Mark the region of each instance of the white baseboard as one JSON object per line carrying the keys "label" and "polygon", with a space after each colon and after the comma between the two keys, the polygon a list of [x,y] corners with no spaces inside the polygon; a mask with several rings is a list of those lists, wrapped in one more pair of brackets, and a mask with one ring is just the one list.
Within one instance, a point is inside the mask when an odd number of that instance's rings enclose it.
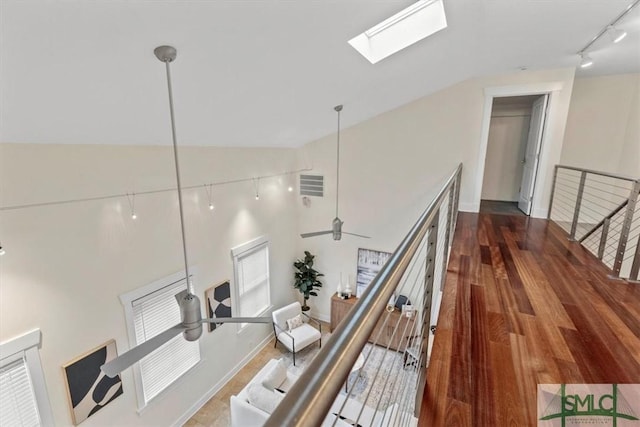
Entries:
{"label": "white baseboard", "polygon": [[219,381],[197,401],[177,420],[172,425],[176,427],[182,426],[195,414],[217,393],[246,365],[269,343],[273,337],[270,333],[263,341],[258,344],[254,350],[253,350],[246,356],[226,375]]}
{"label": "white baseboard", "polygon": [[540,209],[533,209],[530,215],[531,217],[535,218],[539,218],[546,219],[547,217],[548,212],[548,208],[544,208]]}
{"label": "white baseboard", "polygon": [[310,315],[313,318],[319,320],[323,322],[330,323],[330,315],[325,314],[321,313],[313,312],[315,311],[311,310]]}
{"label": "white baseboard", "polygon": [[479,212],[479,203],[459,203],[458,210],[464,212],[472,212],[476,213]]}

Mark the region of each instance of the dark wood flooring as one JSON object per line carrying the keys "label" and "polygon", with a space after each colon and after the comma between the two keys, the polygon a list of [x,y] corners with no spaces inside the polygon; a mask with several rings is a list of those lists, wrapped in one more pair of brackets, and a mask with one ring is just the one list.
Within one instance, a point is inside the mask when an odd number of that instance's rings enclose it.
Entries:
{"label": "dark wood flooring", "polygon": [[460,213],[457,225],[434,346],[427,375],[427,383],[419,422],[419,426],[537,426],[536,405],[537,383],[640,383],[640,285],[608,279],[608,269],[578,244],[568,241],[565,233],[555,223],[523,216]]}

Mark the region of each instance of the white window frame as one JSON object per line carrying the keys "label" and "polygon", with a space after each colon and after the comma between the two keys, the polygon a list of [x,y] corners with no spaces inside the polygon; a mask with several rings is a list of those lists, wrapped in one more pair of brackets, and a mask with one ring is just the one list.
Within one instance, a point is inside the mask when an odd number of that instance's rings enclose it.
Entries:
{"label": "white window frame", "polygon": [[[239,261],[243,258],[248,256],[262,249],[266,249],[267,253],[267,274],[268,300],[264,309],[252,316],[261,317],[273,309],[271,302],[271,295],[272,291],[270,277],[270,242],[267,235],[265,235],[235,247],[231,249],[233,261],[235,286],[233,288],[234,303],[232,305],[232,315],[236,317],[240,316],[241,304],[240,296],[239,269]],[[237,334],[242,333],[249,324],[247,323],[239,323]]]}
{"label": "white window frame", "polygon": [[[129,345],[129,349],[137,346],[134,316],[133,303],[137,300],[178,282],[182,282],[186,290],[186,272],[181,271],[121,295],[119,297],[124,309]],[[142,413],[148,405],[174,387],[178,381],[191,371],[202,362],[202,358],[201,347],[199,347],[200,353],[199,361],[158,394],[146,402],[142,379],[141,371],[139,363],[135,363],[132,367],[138,407],[138,413]],[[197,268],[189,267],[190,272],[191,282],[195,283]],[[200,344],[198,339],[198,346]]]}
{"label": "white window frame", "polygon": [[42,367],[39,355],[39,348],[41,344],[41,333],[40,329],[35,329],[25,334],[0,344],[0,367],[3,367],[19,359],[23,359],[29,375],[41,425],[46,426],[55,425],[52,411],[47,391]]}

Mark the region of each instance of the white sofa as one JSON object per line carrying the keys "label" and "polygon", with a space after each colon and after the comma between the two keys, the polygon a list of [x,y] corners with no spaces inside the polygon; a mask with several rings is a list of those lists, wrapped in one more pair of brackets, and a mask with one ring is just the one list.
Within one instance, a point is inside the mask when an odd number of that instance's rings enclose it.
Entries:
{"label": "white sofa", "polygon": [[[271,390],[262,386],[263,381],[276,367],[278,360],[272,358],[237,395],[230,398],[230,405],[231,427],[262,427],[270,415],[270,413],[255,406],[250,401],[250,394],[255,395],[255,389],[264,388],[263,393],[275,393]],[[397,404],[393,404],[386,409],[377,411],[372,408],[365,406],[358,422],[359,426],[364,427],[393,426],[398,424],[403,417],[396,417]],[[355,421],[363,405],[353,399],[348,399],[344,408],[340,411],[346,398],[345,394],[339,394],[322,424],[327,427],[334,426],[335,414],[339,414],[349,420]],[[285,380],[276,387],[286,392],[290,389],[298,377],[287,371]],[[352,427],[353,424],[338,418],[335,427]]]}
{"label": "white sofa", "polygon": [[[257,407],[250,403],[250,391],[251,387],[262,386],[263,379],[273,371],[280,360],[271,359],[252,379],[238,394],[230,397],[230,405],[231,427],[262,427],[271,414]],[[285,380],[276,387],[287,392],[298,377],[287,371]],[[274,392],[264,387],[264,393],[274,393]]]}

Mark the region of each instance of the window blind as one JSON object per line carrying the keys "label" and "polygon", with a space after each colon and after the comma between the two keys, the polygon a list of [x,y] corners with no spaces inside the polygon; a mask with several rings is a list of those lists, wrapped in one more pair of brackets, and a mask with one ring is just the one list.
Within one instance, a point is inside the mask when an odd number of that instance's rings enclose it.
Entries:
{"label": "window blind", "polygon": [[24,357],[20,357],[19,359],[0,367],[0,426],[18,426],[25,427],[40,426],[40,419],[33,388]]}
{"label": "window blind", "polygon": [[238,288],[240,303],[240,316],[247,317],[257,316],[270,306],[269,268],[268,267],[268,247],[266,243],[259,246],[254,250],[244,255],[239,255],[237,268],[238,274]]}
{"label": "window blind", "polygon": [[[140,361],[140,371],[145,403],[146,404],[200,361],[200,349],[197,341],[189,342],[180,334],[170,341]],[[175,298],[175,295],[185,289],[186,281],[182,280],[158,290],[132,302],[136,340],[138,345],[181,322],[180,310]]]}

